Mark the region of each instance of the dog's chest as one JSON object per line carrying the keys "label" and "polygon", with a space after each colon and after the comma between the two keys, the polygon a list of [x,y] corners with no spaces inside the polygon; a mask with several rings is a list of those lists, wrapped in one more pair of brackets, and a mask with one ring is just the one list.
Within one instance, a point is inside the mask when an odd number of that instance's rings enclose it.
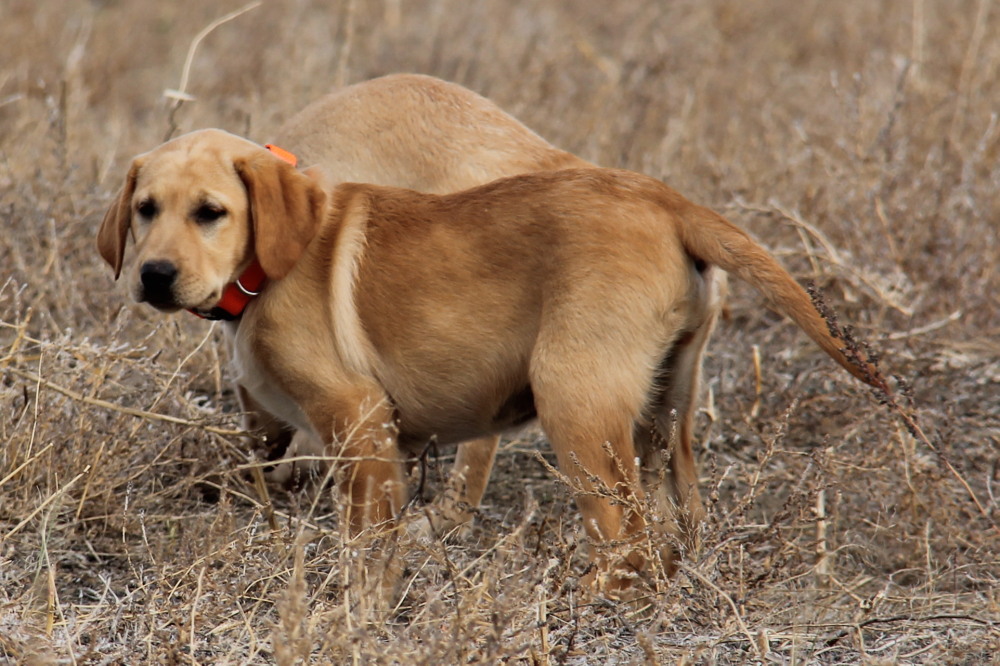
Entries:
{"label": "dog's chest", "polygon": [[232,353],[232,365],[235,381],[246,390],[258,405],[273,416],[299,430],[315,433],[305,414],[295,401],[283,390],[260,361],[248,335],[240,333],[240,329],[226,327]]}

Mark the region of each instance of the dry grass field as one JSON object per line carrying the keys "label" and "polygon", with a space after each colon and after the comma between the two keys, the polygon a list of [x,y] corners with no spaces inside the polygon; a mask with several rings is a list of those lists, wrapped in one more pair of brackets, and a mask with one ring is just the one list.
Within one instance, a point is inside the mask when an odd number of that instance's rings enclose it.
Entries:
{"label": "dry grass field", "polygon": [[[0,0],[0,664],[139,664],[383,663],[388,664],[1000,664],[1000,34],[1000,7],[988,0],[627,0],[575,3],[552,0],[270,0],[206,32],[215,20],[243,7],[242,0]],[[698,417],[698,453],[709,512],[702,543],[673,580],[654,579],[649,597],[628,605],[593,597],[578,585],[586,566],[572,492],[546,469],[552,453],[536,431],[508,438],[474,529],[447,541],[396,544],[409,576],[403,606],[381,619],[355,576],[366,542],[349,542],[338,526],[332,494],[260,488],[247,479],[256,454],[241,432],[219,326],[130,304],[94,249],[95,231],[134,154],[153,148],[169,134],[214,125],[264,143],[282,120],[332,87],[400,70],[434,74],[486,94],[557,145],[598,163],[646,172],[727,215],[770,248],[801,281],[816,283],[828,303],[910,388],[894,405],[883,405],[742,284],[733,284],[727,320],[718,328],[707,359],[705,408]],[[423,496],[431,497],[454,452],[443,448],[425,462]],[[176,108],[163,90],[182,88],[195,99]]]}

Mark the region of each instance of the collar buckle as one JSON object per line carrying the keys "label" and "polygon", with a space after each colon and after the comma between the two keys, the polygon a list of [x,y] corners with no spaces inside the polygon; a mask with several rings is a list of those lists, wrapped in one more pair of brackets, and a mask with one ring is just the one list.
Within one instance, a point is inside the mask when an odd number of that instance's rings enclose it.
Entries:
{"label": "collar buckle", "polygon": [[243,285],[241,281],[245,276],[245,274],[235,281],[235,286],[244,294],[250,297],[254,297],[258,296],[261,292],[260,287],[256,291],[249,289]]}

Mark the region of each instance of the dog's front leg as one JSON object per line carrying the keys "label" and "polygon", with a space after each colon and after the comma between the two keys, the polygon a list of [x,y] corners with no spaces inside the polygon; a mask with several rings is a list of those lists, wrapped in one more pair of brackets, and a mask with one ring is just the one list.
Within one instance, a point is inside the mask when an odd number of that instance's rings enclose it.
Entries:
{"label": "dog's front leg", "polygon": [[340,492],[342,524],[357,547],[370,553],[363,561],[362,585],[376,601],[376,607],[386,610],[395,599],[402,570],[398,558],[387,555],[395,550],[386,546],[386,541],[396,538],[395,524],[407,498],[403,460],[398,445],[393,406],[380,388],[371,381],[370,385],[352,386],[324,392],[300,403],[314,428],[323,440],[336,484]]}
{"label": "dog's front leg", "polygon": [[343,501],[344,517],[352,537],[368,529],[391,525],[407,498],[402,456],[397,445],[397,433],[392,406],[384,393],[377,386],[364,386],[331,392],[308,400],[304,410],[324,443],[327,455],[334,468],[334,476]]}

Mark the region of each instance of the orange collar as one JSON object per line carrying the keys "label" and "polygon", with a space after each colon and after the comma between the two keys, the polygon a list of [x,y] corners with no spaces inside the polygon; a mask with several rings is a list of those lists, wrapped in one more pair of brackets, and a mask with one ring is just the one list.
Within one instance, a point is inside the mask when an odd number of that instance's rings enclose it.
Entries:
{"label": "orange collar", "polygon": [[[266,280],[266,275],[257,259],[254,259],[236,281],[227,285],[219,302],[209,312],[200,312],[192,309],[188,311],[204,319],[211,320],[224,320],[231,321],[239,318],[250,301],[260,293]],[[297,166],[297,159],[295,155],[277,146],[270,144],[264,146],[276,156],[292,165]]]}

